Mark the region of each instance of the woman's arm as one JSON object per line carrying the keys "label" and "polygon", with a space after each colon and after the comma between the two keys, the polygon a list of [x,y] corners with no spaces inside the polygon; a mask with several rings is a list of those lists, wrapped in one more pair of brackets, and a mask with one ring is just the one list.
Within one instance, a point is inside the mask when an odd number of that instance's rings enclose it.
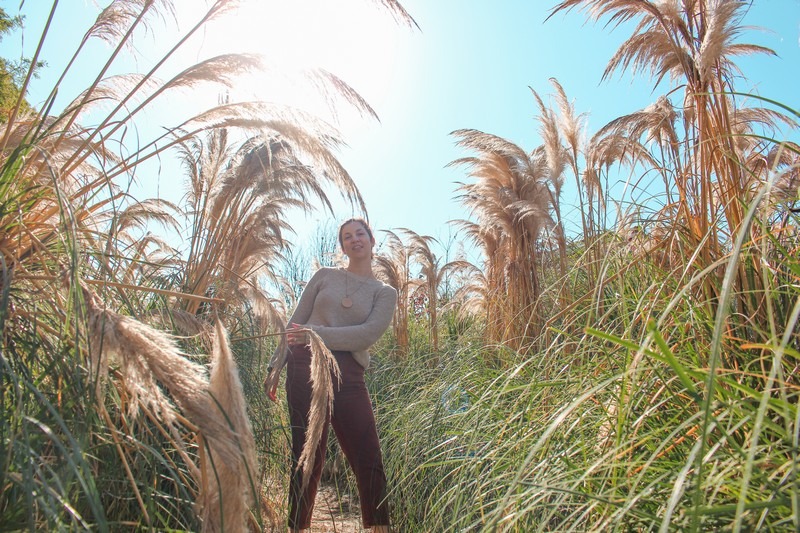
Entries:
{"label": "woman's arm", "polygon": [[[277,401],[277,391],[280,374],[286,363],[289,348],[289,344],[285,338],[282,338],[272,356],[268,365],[268,372],[263,385],[268,397],[273,401]],[[311,278],[302,292],[297,306],[288,322],[292,327],[296,321],[306,322],[311,315],[316,297],[319,290],[321,281],[324,275],[323,269],[319,269]]]}
{"label": "woman's arm", "polygon": [[332,350],[340,350],[355,351],[366,350],[376,342],[386,330],[390,324],[397,304],[397,290],[385,284],[378,292],[372,309],[365,322],[356,325],[339,327],[312,325],[308,326],[321,337],[327,347]]}

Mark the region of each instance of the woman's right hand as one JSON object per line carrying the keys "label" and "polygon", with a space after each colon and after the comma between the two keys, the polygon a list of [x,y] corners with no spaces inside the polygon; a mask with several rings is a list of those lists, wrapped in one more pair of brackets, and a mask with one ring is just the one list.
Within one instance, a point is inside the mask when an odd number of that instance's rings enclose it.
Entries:
{"label": "woman's right hand", "polygon": [[[299,345],[303,346],[308,345],[309,341],[308,333],[311,329],[301,324],[291,323],[286,329],[286,340],[288,345],[292,346]],[[276,371],[270,370],[267,377],[264,382],[264,389],[267,395],[273,402],[277,401],[277,388],[278,388],[280,372]]]}

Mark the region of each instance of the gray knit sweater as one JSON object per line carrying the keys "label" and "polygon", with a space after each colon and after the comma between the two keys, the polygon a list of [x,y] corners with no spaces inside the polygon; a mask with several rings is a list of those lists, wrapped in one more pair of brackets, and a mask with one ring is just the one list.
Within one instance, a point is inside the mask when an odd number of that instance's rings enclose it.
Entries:
{"label": "gray knit sweater", "polygon": [[[397,302],[397,293],[394,288],[376,279],[356,275],[343,269],[323,267],[314,274],[305,287],[295,310],[287,324],[295,323],[307,326],[317,333],[330,350],[351,351],[357,362],[367,369],[370,359],[369,348],[377,341],[390,325]],[[279,346],[269,363],[278,372],[285,365],[288,352]],[[350,307],[343,306],[342,301],[347,296],[352,303]]]}

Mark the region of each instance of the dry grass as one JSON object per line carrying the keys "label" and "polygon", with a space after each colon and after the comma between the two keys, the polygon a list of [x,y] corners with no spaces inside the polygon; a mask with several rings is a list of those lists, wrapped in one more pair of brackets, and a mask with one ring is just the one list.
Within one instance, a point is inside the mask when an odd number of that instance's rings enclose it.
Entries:
{"label": "dry grass", "polygon": [[408,354],[409,340],[408,324],[409,320],[409,305],[411,272],[410,252],[399,237],[392,232],[387,232],[388,239],[381,253],[375,257],[376,275],[385,282],[396,289],[398,293],[397,309],[393,317],[393,330],[399,353],[404,356]]}
{"label": "dry grass", "polygon": [[202,462],[203,478],[200,508],[205,531],[245,531],[248,510],[260,497],[261,491],[258,485],[258,464],[256,458],[256,449],[241,383],[228,342],[227,333],[221,322],[217,321],[215,327],[214,347],[212,353],[212,364],[208,387],[209,394],[218,404],[217,412],[225,418],[236,435],[240,449],[240,453],[232,457],[222,455],[212,447]]}
{"label": "dry grass", "polygon": [[[240,381],[227,340],[227,334],[220,322],[216,325],[210,379],[206,378],[205,367],[191,361],[181,353],[171,337],[136,320],[106,309],[92,292],[82,286],[82,292],[88,314],[87,323],[93,375],[98,377],[98,401],[103,404],[102,385],[108,378],[110,365],[117,367],[130,395],[129,415],[135,417],[141,408],[150,411],[171,427],[185,416],[200,436],[201,462],[196,474],[199,482],[198,511],[205,531],[243,531],[247,522],[247,514],[260,491],[257,484],[255,445]],[[169,397],[163,392],[162,386],[169,392]]]}
{"label": "dry grass", "polygon": [[[660,96],[653,105],[613,120],[596,134],[587,148],[587,177],[594,183],[613,163],[629,168],[636,177],[627,187],[644,191],[650,198],[630,198],[638,213],[622,213],[620,224],[626,217],[641,217],[651,249],[657,251],[663,264],[699,273],[723,260],[740,232],[747,231],[745,252],[753,259],[743,262],[733,278],[738,308],[761,324],[768,320],[762,303],[752,296],[765,290],[759,227],[746,224],[746,211],[761,184],[768,182],[770,174],[787,164],[772,156],[782,127],[797,128],[796,118],[774,109],[748,106],[750,102],[735,91],[742,78],[735,59],[743,55],[774,54],[770,49],[738,40],[749,29],[742,22],[749,4],[738,2],[652,3],[631,1],[567,0],[556,5],[551,13],[575,9],[587,12],[587,18],[597,21],[607,18],[613,25],[634,21],[633,31],[609,61],[604,77],[619,69],[650,75],[656,88],[668,84],[669,96]],[[718,268],[694,293],[697,298],[710,302],[718,299],[724,272]],[[643,181],[657,175],[664,182],[663,192]],[[747,335],[745,327],[738,334]]]}
{"label": "dry grass", "polygon": [[314,464],[316,450],[321,440],[322,432],[332,411],[334,395],[334,379],[339,380],[340,376],[338,364],[330,351],[319,336],[312,331],[308,329],[309,344],[311,352],[311,375],[312,395],[305,443],[297,465],[298,470],[302,471],[303,475],[302,488],[307,487]]}
{"label": "dry grass", "polygon": [[487,337],[491,343],[506,343],[514,349],[522,349],[537,333],[541,323],[534,311],[541,292],[540,266],[542,251],[542,238],[556,226],[552,216],[553,203],[557,200],[548,182],[555,178],[548,174],[547,160],[544,153],[528,153],[517,145],[498,136],[475,130],[454,131],[459,146],[474,151],[477,155],[456,160],[449,164],[466,166],[474,182],[460,185],[462,202],[477,219],[476,223],[462,224],[468,235],[484,251],[487,286],[486,315],[488,320]]}

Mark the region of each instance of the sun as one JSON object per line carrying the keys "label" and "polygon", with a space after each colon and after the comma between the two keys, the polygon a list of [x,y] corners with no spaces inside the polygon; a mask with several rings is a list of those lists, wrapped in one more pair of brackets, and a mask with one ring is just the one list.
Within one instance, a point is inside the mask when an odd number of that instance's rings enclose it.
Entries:
{"label": "sun", "polygon": [[203,35],[201,45],[204,54],[240,52],[263,55],[270,72],[248,79],[234,88],[239,98],[248,98],[279,100],[295,105],[298,98],[310,98],[300,87],[280,84],[286,80],[275,74],[295,72],[304,69],[322,68],[334,74],[350,85],[374,108],[379,112],[388,92],[397,86],[395,75],[400,62],[404,61],[402,54],[403,40],[409,37],[409,29],[398,25],[387,11],[382,9],[379,2],[372,0],[243,0],[239,7],[213,22]]}

